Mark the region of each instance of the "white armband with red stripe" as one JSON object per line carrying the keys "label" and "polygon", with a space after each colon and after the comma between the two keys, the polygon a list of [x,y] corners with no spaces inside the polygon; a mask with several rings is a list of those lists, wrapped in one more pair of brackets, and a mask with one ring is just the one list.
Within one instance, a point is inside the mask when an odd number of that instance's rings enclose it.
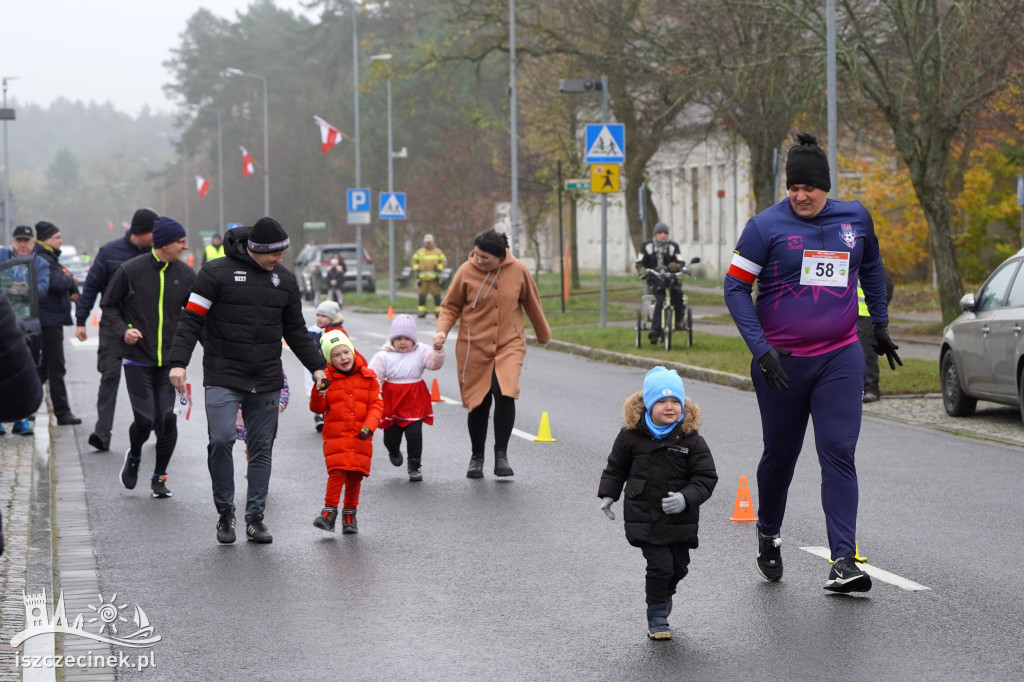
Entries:
{"label": "white armband with red stripe", "polygon": [[734,252],[733,257],[727,273],[748,284],[752,284],[757,278],[763,267],[751,261]]}
{"label": "white armband with red stripe", "polygon": [[212,305],[212,301],[194,292],[191,293],[186,306],[186,309],[197,313],[205,317]]}

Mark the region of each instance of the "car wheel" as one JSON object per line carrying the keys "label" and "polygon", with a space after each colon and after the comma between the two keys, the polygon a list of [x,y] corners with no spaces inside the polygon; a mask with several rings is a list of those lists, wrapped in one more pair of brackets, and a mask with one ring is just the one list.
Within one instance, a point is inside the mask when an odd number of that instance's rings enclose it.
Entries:
{"label": "car wheel", "polygon": [[375,293],[375,280],[370,280],[364,284],[364,291],[368,293]]}
{"label": "car wheel", "polygon": [[942,358],[940,375],[944,408],[949,416],[960,417],[969,416],[974,413],[978,400],[969,396],[964,391],[961,384],[958,371],[952,351],[948,351]]}

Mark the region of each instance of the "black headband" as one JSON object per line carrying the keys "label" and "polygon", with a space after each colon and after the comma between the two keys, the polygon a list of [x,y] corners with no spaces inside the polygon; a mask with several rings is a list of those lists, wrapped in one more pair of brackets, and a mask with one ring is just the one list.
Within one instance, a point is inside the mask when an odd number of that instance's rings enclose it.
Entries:
{"label": "black headband", "polygon": [[483,236],[477,236],[474,241],[474,246],[486,252],[499,258],[505,257],[508,248],[503,244],[483,238]]}

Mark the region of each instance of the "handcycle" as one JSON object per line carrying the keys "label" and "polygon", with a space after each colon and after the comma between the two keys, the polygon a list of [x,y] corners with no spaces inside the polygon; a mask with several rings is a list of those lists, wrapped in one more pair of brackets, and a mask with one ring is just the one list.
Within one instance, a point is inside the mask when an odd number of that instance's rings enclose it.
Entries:
{"label": "handcycle", "polygon": [[[651,339],[654,344],[662,343],[666,351],[671,350],[677,319],[682,322],[680,331],[685,331],[687,348],[693,345],[692,311],[685,293],[682,294],[682,309],[677,311],[671,301],[671,288],[681,284],[681,276],[688,272],[685,264],[681,271],[676,273],[665,270],[648,270],[643,277],[647,282],[651,293],[642,294],[640,307],[637,311],[635,328],[636,338],[636,348],[642,348],[644,333],[652,322],[656,301],[655,293],[664,292],[665,298],[661,313],[660,333],[657,339]],[[695,257],[690,264],[701,261]]]}

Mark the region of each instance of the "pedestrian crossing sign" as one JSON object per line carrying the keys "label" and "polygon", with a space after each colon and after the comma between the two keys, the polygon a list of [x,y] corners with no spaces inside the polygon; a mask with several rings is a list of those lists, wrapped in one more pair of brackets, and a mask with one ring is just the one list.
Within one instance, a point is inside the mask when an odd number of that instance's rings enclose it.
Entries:
{"label": "pedestrian crossing sign", "polygon": [[620,167],[616,164],[597,164],[590,167],[590,191],[593,193],[618,193],[620,190]]}
{"label": "pedestrian crossing sign", "polygon": [[403,192],[382,192],[379,196],[379,210],[378,214],[380,219],[398,219],[402,220],[406,219],[406,194]]}
{"label": "pedestrian crossing sign", "polygon": [[625,162],[624,124],[590,124],[586,127],[585,146],[587,163],[595,163],[618,164]]}

